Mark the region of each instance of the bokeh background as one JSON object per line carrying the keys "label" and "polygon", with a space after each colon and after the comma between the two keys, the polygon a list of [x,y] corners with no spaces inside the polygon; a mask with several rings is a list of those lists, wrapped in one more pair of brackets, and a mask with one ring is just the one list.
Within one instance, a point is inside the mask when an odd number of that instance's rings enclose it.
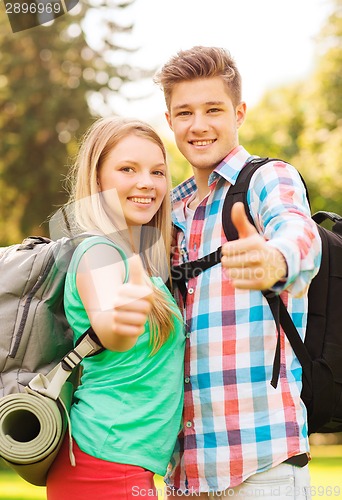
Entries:
{"label": "bokeh background", "polygon": [[303,174],[309,187],[313,210],[326,209],[342,212],[342,80],[341,76],[342,50],[342,0],[145,0],[82,0],[66,14],[47,24],[13,33],[2,1],[0,5],[0,246],[17,242],[28,234],[48,234],[47,218],[66,200],[65,177],[74,157],[80,137],[95,118],[112,114],[138,117],[152,123],[165,139],[175,183],[191,173],[187,162],[178,154],[164,118],[165,107],[161,90],[152,82],[152,75],[176,51],[196,45],[218,45],[229,49],[240,67],[244,82],[243,91],[249,110],[246,122],[241,129],[241,141],[254,155],[281,157],[293,163]]}

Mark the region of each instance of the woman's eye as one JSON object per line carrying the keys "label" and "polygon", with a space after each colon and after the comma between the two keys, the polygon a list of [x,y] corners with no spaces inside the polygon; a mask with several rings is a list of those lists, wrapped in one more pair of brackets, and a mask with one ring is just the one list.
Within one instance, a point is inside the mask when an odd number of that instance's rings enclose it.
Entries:
{"label": "woman's eye", "polygon": [[119,170],[121,171],[126,172],[134,172],[133,168],[131,167],[123,167]]}
{"label": "woman's eye", "polygon": [[153,174],[159,176],[165,176],[165,172],[164,171],[156,170],[158,171],[154,171]]}

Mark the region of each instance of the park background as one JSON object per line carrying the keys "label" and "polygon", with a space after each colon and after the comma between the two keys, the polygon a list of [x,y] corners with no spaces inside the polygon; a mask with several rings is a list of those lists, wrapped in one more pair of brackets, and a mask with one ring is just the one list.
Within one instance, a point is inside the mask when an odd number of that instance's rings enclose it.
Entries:
{"label": "park background", "polygon": [[[160,132],[166,144],[174,185],[190,175],[190,166],[178,152],[163,115],[165,108],[162,93],[152,81],[152,76],[170,56],[193,45],[218,45],[230,50],[241,70],[243,81],[243,97],[248,106],[247,119],[240,131],[241,143],[253,154],[283,158],[297,167],[307,182],[313,211],[328,210],[342,213],[342,0],[81,0],[70,12],[45,25],[13,33],[5,10],[4,1],[0,5],[0,246],[18,242],[29,234],[48,235],[48,219],[67,199],[65,182],[68,170],[72,163],[82,134],[97,117],[114,114],[147,120]],[[311,435],[313,459],[310,465],[316,496],[320,498],[342,498],[342,435]],[[44,488],[32,487],[11,473],[0,461],[0,499],[39,499],[45,496]]]}

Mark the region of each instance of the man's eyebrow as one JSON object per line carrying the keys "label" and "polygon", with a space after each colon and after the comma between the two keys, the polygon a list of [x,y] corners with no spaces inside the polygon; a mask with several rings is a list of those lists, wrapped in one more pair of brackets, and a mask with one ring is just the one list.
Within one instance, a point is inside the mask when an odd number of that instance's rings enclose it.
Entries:
{"label": "man's eyebrow", "polygon": [[[222,101],[209,101],[202,103],[207,106],[220,106],[224,105],[224,102]],[[192,104],[185,103],[173,107],[174,110],[182,109],[192,107]]]}
{"label": "man's eyebrow", "polygon": [[225,104],[224,101],[209,101],[204,104],[211,106],[214,105],[221,105],[221,106]]}

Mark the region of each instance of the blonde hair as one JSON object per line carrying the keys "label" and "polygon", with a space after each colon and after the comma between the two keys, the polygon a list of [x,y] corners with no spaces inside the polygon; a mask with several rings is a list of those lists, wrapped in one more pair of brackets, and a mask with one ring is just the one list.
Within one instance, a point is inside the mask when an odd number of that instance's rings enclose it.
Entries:
{"label": "blonde hair", "polygon": [[160,86],[164,93],[167,108],[170,112],[170,106],[173,89],[175,85],[184,81],[189,81],[200,78],[221,77],[231,98],[234,105],[237,106],[241,101],[241,76],[234,60],[231,56],[229,52],[222,48],[216,47],[194,46],[191,49],[180,51],[168,61],[154,77],[154,82]]}
{"label": "blonde hair", "polygon": [[[97,119],[83,137],[79,151],[69,176],[70,199],[69,204],[73,210],[73,232],[92,231],[103,234],[123,246],[124,250],[132,250],[128,235],[128,230],[122,231],[107,213],[103,198],[100,193],[98,182],[98,173],[103,162],[120,140],[130,135],[144,138],[158,145],[161,150],[166,164],[166,153],[164,145],[156,131],[149,125],[142,121],[115,117]],[[170,272],[169,268],[171,241],[171,202],[169,194],[171,189],[171,177],[168,167],[166,171],[167,193],[158,211],[147,225],[143,225],[140,252],[148,275],[152,276],[166,270],[167,278]],[[152,284],[154,292],[154,303],[148,319],[151,333],[152,353],[156,352],[166,341],[173,328],[172,318],[175,314],[175,310],[171,306],[164,292]]]}

